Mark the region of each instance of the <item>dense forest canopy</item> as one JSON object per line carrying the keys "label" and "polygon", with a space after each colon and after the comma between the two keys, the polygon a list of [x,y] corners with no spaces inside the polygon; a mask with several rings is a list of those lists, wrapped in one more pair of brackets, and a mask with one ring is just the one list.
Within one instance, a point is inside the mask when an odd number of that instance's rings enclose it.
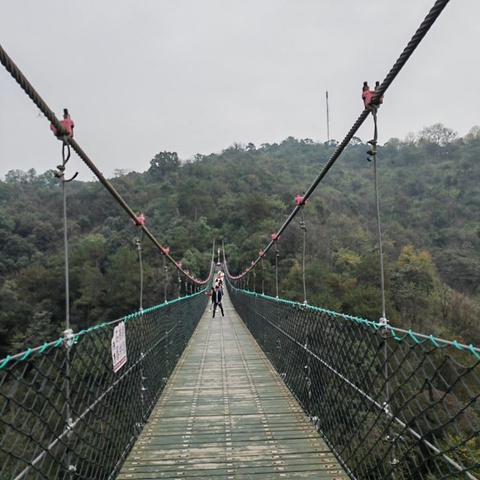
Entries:
{"label": "dense forest canopy", "polygon": [[[386,283],[386,314],[393,325],[479,345],[480,279],[480,127],[474,127],[463,139],[439,123],[403,140],[391,139],[377,150]],[[295,196],[306,191],[335,150],[337,141],[321,143],[289,137],[279,144],[234,145],[219,154],[197,155],[193,161],[181,161],[175,152],[160,152],[152,159],[147,172],[120,172],[111,182],[131,207],[145,214],[148,228],[179,262],[199,278],[207,277],[214,243],[224,243],[230,271],[237,274],[249,266],[294,208]],[[39,175],[33,168],[27,172],[11,170],[0,184],[0,357],[56,339],[64,329],[65,308],[64,263],[61,183],[51,170]],[[367,160],[365,143],[355,137],[303,208],[306,230],[306,259],[305,276],[308,304],[375,320],[381,316],[380,277],[372,163]],[[71,310],[71,321],[75,330],[120,317],[139,308],[139,264],[136,242],[140,235],[130,219],[100,183],[75,181],[67,185]],[[279,297],[304,301],[302,274],[303,229],[296,220],[284,233],[278,243]],[[145,283],[143,307],[152,306],[177,295],[179,279],[171,266],[165,267],[161,253],[144,238],[142,254]],[[275,295],[275,253],[271,251],[254,277],[250,273],[248,289],[259,291],[261,281],[267,294]]]}

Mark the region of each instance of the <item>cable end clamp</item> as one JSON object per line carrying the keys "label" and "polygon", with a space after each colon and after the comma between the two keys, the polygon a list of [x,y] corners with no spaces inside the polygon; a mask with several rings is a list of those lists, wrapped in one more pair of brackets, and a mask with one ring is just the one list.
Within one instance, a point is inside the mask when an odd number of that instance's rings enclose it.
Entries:
{"label": "cable end clamp", "polygon": [[63,342],[65,346],[65,347],[70,348],[74,343],[74,338],[75,336],[72,329],[68,329],[64,331],[63,336],[64,334]]}

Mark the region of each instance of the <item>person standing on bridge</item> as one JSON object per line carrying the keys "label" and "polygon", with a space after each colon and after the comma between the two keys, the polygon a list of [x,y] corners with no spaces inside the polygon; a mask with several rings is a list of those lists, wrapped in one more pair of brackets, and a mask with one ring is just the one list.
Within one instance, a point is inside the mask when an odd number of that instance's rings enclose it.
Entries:
{"label": "person standing on bridge", "polygon": [[222,292],[217,284],[213,293],[212,299],[213,303],[213,314],[212,319],[213,317],[214,319],[217,306],[219,306],[222,314],[222,316],[224,316],[224,312],[222,304]]}

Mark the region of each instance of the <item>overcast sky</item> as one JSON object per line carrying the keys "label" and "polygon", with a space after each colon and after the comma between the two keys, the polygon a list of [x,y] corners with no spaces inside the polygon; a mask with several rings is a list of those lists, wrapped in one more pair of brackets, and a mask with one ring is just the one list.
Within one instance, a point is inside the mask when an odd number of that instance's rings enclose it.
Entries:
{"label": "overcast sky", "polygon": [[[106,177],[113,177],[115,169],[146,171],[155,154],[164,150],[177,152],[183,161],[197,154],[218,153],[236,143],[277,143],[289,136],[327,141],[326,90],[329,94],[330,138],[342,140],[363,109],[360,96],[363,81],[382,81],[432,6],[433,0],[0,0],[0,43],[52,110],[61,118],[63,107],[68,107],[76,124],[75,139]],[[479,0],[452,0],[388,91],[379,115],[379,140],[381,144],[394,136],[403,140],[408,134],[440,122],[463,136],[475,125],[480,125]],[[0,177],[10,170],[35,168],[39,174],[61,163],[61,147],[50,131],[48,122],[1,64],[0,67]],[[71,170],[79,170],[81,180],[93,180],[93,175],[74,153],[70,164]],[[357,135],[364,140],[371,138],[371,122],[366,122]]]}

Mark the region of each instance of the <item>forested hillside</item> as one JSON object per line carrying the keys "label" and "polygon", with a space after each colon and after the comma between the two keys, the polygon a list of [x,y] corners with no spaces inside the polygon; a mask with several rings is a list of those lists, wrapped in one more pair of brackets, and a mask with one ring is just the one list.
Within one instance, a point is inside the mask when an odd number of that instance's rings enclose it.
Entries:
{"label": "forested hillside", "polygon": [[[404,141],[393,139],[380,148],[377,159],[384,244],[388,318],[394,325],[478,345],[480,341],[478,321],[480,310],[480,129],[475,127],[462,139],[442,125],[434,125]],[[148,228],[179,262],[199,278],[207,276],[214,244],[224,243],[231,273],[238,273],[248,267],[295,207],[295,196],[306,191],[336,148],[335,140],[321,144],[289,137],[280,144],[235,145],[218,154],[197,157],[192,161],[181,161],[174,152],[161,152],[152,159],[147,173],[121,172],[111,182],[132,208],[145,213]],[[0,357],[58,338],[64,327],[64,267],[61,184],[52,171],[44,172],[11,170],[0,184]],[[376,320],[381,316],[380,277],[372,163],[367,160],[365,143],[355,137],[303,208],[306,230],[306,279],[308,304]],[[71,321],[75,330],[120,317],[139,308],[139,267],[136,243],[140,232],[100,183],[75,181],[67,185],[70,264]],[[302,264],[303,234],[298,217],[279,239],[279,296],[303,302]],[[143,240],[144,308],[163,302],[165,285],[169,299],[178,294],[178,278],[172,267],[164,268],[163,257],[147,240]],[[266,294],[275,295],[275,252],[270,251],[256,277],[256,291],[263,280]],[[253,289],[253,278],[249,278],[249,289]]]}

